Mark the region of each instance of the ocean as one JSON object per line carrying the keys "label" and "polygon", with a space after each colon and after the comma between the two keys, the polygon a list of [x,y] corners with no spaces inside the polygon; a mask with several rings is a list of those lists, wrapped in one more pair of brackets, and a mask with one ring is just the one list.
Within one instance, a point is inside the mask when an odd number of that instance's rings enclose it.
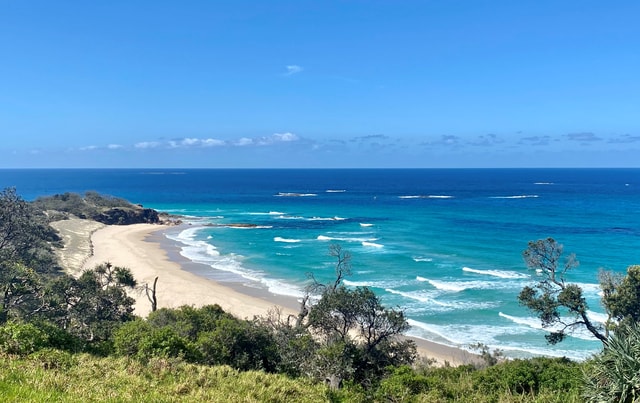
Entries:
{"label": "ocean", "polygon": [[540,275],[526,268],[521,255],[530,240],[552,237],[564,245],[566,253],[575,253],[581,265],[567,276],[584,289],[594,319],[603,321],[604,311],[599,303],[598,272],[600,268],[623,273],[630,264],[640,264],[640,169],[397,169],[239,170],[121,169],[117,170],[0,170],[0,188],[13,187],[27,201],[43,195],[93,190],[184,217],[191,225],[166,233],[185,258],[207,266],[203,273],[219,281],[239,281],[283,295],[300,296],[310,273],[325,283],[333,278],[335,262],[329,254],[329,246],[335,242],[352,254],[352,274],[344,281],[347,286],[367,286],[378,294],[386,306],[403,308],[411,324],[410,335],[465,349],[475,342],[502,349],[508,357],[525,357],[539,354],[584,359],[601,348],[601,343],[582,330],[555,346],[547,344],[538,319],[518,304],[517,296],[521,288],[536,281]]}

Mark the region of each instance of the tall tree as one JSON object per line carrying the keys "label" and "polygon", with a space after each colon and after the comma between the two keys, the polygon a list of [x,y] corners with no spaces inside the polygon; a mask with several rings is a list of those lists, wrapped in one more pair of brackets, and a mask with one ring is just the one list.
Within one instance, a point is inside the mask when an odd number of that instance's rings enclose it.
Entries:
{"label": "tall tree", "polygon": [[524,287],[518,297],[520,303],[536,313],[544,328],[551,329],[545,337],[552,344],[560,342],[575,328],[584,327],[595,337],[606,344],[611,332],[623,325],[630,325],[640,323],[640,265],[633,265],[628,267],[626,275],[605,271],[600,272],[599,281],[602,292],[601,303],[607,314],[608,318],[604,324],[597,323],[589,317],[589,308],[580,286],[567,282],[566,273],[578,266],[578,262],[573,254],[563,259],[563,247],[551,238],[529,242],[528,248],[522,253],[528,268],[534,269],[542,275],[542,279],[533,286]]}
{"label": "tall tree", "polygon": [[563,341],[569,332],[578,327],[584,327],[597,338],[602,341],[606,341],[607,337],[603,326],[591,320],[588,315],[588,305],[581,289],[578,285],[566,282],[566,274],[579,265],[575,255],[571,254],[563,260],[563,246],[551,238],[528,242],[528,247],[523,253],[523,257],[528,267],[537,271],[542,275],[542,280],[533,286],[525,286],[518,296],[520,303],[536,313],[544,327],[552,330],[545,336],[549,343],[554,344]]}

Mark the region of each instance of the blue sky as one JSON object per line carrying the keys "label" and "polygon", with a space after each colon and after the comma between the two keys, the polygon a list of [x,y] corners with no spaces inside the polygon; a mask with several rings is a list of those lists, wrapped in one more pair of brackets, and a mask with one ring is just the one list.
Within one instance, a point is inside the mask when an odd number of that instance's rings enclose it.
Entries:
{"label": "blue sky", "polygon": [[204,168],[339,167],[639,167],[640,161],[640,1],[361,0],[221,1],[61,1],[0,0],[0,168],[43,167],[200,167]]}

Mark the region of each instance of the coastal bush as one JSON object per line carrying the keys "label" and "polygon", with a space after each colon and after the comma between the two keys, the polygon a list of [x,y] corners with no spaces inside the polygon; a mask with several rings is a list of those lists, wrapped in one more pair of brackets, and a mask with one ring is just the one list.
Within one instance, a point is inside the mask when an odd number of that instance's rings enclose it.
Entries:
{"label": "coastal bush", "polygon": [[47,335],[43,331],[33,324],[29,323],[12,322],[8,322],[0,327],[0,351],[7,354],[15,354],[25,356],[49,346],[49,341]]}
{"label": "coastal bush", "polygon": [[0,192],[0,284],[8,283],[11,277],[3,277],[2,273],[8,266],[18,263],[33,270],[40,275],[52,275],[60,273],[61,269],[54,253],[54,248],[62,247],[62,240],[54,229],[48,225],[47,218],[43,213],[21,198],[14,188],[7,188]]}
{"label": "coastal bush", "polygon": [[147,320],[150,325],[156,328],[167,327],[171,327],[180,335],[187,338],[192,341],[197,340],[198,336],[201,332],[213,331],[217,325],[217,321],[222,318],[236,318],[227,313],[218,305],[206,305],[200,308],[196,308],[189,306],[183,306],[174,309],[164,308],[159,309],[149,314]]}
{"label": "coastal bush", "polygon": [[45,302],[47,307],[41,313],[46,319],[67,330],[73,335],[93,344],[110,341],[112,332],[121,324],[134,319],[133,310],[134,299],[127,295],[127,289],[133,289],[136,283],[129,269],[105,263],[85,272],[77,279],[66,275],[56,278],[47,285]]}
{"label": "coastal bush", "polygon": [[212,365],[226,364],[241,370],[264,370],[268,372],[274,372],[278,366],[279,358],[277,346],[270,332],[259,323],[229,318],[218,319],[214,330],[200,333],[197,342],[197,346],[203,357],[203,362]]}
{"label": "coastal bush", "polygon": [[603,350],[587,363],[584,375],[585,382],[584,395],[587,402],[633,402],[640,401],[640,325],[636,323],[628,323],[619,327],[605,346]]}
{"label": "coastal bush", "polygon": [[555,358],[538,357],[524,360],[520,359],[502,362],[496,365],[473,373],[474,383],[477,390],[488,395],[494,395],[505,392],[517,395],[535,395],[546,390],[573,392],[577,392],[582,385],[581,370],[578,364],[565,358]]}

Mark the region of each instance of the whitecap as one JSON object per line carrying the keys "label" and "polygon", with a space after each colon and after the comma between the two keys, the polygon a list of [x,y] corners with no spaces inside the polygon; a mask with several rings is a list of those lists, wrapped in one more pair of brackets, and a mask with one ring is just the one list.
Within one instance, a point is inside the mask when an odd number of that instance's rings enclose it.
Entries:
{"label": "whitecap", "polygon": [[554,183],[552,182],[536,182],[533,184],[538,185],[554,185]]}
{"label": "whitecap", "polygon": [[369,227],[373,226],[373,224],[367,223],[360,223],[360,226],[363,227]]}
{"label": "whitecap", "polygon": [[437,289],[445,291],[449,291],[458,292],[466,290],[469,286],[463,282],[449,282],[437,280],[431,280],[425,278],[424,280]]}
{"label": "whitecap", "polygon": [[528,275],[512,271],[498,270],[483,270],[475,269],[467,267],[462,268],[463,271],[477,274],[486,275],[502,278],[512,279],[521,278],[528,278]]}
{"label": "whitecap", "polygon": [[314,197],[318,195],[314,193],[304,193],[286,192],[280,192],[274,196],[279,197]]}
{"label": "whitecap", "polygon": [[432,258],[422,257],[415,257],[412,259],[416,262],[432,262],[433,260]]}
{"label": "whitecap", "polygon": [[376,243],[366,241],[362,241],[361,244],[365,247],[382,248],[384,247],[384,245]]}
{"label": "whitecap", "polygon": [[515,195],[511,196],[496,196],[490,197],[488,198],[495,199],[518,199],[533,198],[537,198],[540,196],[536,195]]}
{"label": "whitecap", "polygon": [[[498,315],[517,324],[538,330],[543,330],[549,332],[564,330],[564,325],[560,324],[555,326],[543,327],[540,319],[535,317],[517,317],[499,312]],[[584,340],[596,340],[595,336],[589,332],[586,328],[580,327],[575,327],[575,328],[565,330],[567,335]],[[570,323],[570,320],[565,321]]]}
{"label": "whitecap", "polygon": [[291,239],[280,237],[274,237],[274,242],[293,243],[298,243],[302,241],[298,239]]}
{"label": "whitecap", "polygon": [[329,189],[325,191],[327,192],[325,193],[343,193],[347,191],[343,189]]}

